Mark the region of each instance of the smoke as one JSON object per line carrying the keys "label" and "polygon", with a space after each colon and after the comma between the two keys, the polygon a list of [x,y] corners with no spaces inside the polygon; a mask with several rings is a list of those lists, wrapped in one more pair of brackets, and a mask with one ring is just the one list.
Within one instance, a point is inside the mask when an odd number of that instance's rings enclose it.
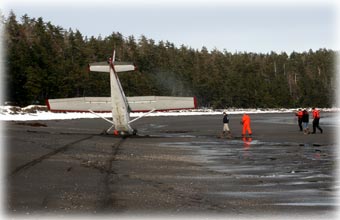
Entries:
{"label": "smoke", "polygon": [[151,74],[151,78],[155,84],[156,88],[161,92],[161,95],[170,96],[192,96],[192,91],[189,85],[189,83],[186,83],[184,79],[178,74],[174,72],[165,70],[158,70]]}

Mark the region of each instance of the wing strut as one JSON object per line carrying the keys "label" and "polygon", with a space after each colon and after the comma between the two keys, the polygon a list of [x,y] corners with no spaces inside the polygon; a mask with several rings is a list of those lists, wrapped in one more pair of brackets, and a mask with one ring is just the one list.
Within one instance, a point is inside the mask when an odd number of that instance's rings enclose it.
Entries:
{"label": "wing strut", "polygon": [[103,117],[98,114],[97,114],[90,109],[88,111],[93,114],[97,116],[110,123],[113,125],[114,125],[113,121],[107,119]]}
{"label": "wing strut", "polygon": [[129,124],[138,120],[143,117],[144,117],[153,112],[157,110],[155,108],[150,111],[132,120],[128,122]]}
{"label": "wing strut", "polygon": [[109,133],[109,131],[113,128],[114,128],[115,125],[114,125],[113,121],[107,119],[103,117],[98,114],[97,114],[90,109],[88,111],[93,114],[97,116],[110,123],[111,124],[113,125],[105,131],[107,132],[105,133]]}

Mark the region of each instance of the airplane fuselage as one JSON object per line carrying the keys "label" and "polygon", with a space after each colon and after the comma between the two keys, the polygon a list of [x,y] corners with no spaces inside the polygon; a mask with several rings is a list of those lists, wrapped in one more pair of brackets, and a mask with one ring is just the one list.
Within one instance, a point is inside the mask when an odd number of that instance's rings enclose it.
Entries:
{"label": "airplane fuselage", "polygon": [[112,113],[112,117],[116,132],[118,131],[120,136],[121,135],[127,135],[132,134],[134,130],[133,130],[129,124],[130,119],[129,114],[127,99],[126,98],[118,77],[117,73],[115,71],[113,61],[111,61],[110,68],[110,81],[111,93]]}

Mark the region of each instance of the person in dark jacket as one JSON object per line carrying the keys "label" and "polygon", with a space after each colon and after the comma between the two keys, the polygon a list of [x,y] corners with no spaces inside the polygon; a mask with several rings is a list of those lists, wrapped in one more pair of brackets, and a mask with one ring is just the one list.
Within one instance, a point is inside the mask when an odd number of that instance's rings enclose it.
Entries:
{"label": "person in dark jacket", "polygon": [[229,115],[225,112],[223,112],[223,135],[227,135],[230,136],[231,134],[229,126]]}
{"label": "person in dark jacket", "polygon": [[308,126],[309,122],[309,114],[307,110],[305,109],[304,109],[302,117],[302,122],[304,130],[304,134],[309,134],[309,130]]}

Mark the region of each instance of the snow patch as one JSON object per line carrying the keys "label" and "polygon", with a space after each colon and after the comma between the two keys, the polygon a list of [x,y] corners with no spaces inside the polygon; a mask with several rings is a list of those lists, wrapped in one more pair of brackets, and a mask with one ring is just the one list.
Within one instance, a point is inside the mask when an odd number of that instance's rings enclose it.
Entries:
{"label": "snow patch", "polygon": [[[47,107],[42,105],[32,105],[22,108],[15,106],[0,106],[0,121],[23,121],[46,120],[69,120],[74,119],[95,118],[99,117],[91,113],[79,113],[75,112],[61,113],[56,113],[48,111]],[[269,113],[291,113],[297,111],[297,109],[286,109],[282,108],[278,109],[243,109],[239,108],[219,109],[214,109],[203,108],[199,109],[187,110],[174,111],[158,112],[154,112],[145,117],[170,116],[187,116],[210,115],[220,115],[224,112],[227,112],[229,114],[239,114],[248,113],[252,114]],[[324,108],[319,110],[323,112],[340,112],[340,108]],[[133,112],[135,113],[130,113],[130,117],[138,117],[146,113]],[[97,113],[103,117],[108,118],[112,117],[111,113]]]}

